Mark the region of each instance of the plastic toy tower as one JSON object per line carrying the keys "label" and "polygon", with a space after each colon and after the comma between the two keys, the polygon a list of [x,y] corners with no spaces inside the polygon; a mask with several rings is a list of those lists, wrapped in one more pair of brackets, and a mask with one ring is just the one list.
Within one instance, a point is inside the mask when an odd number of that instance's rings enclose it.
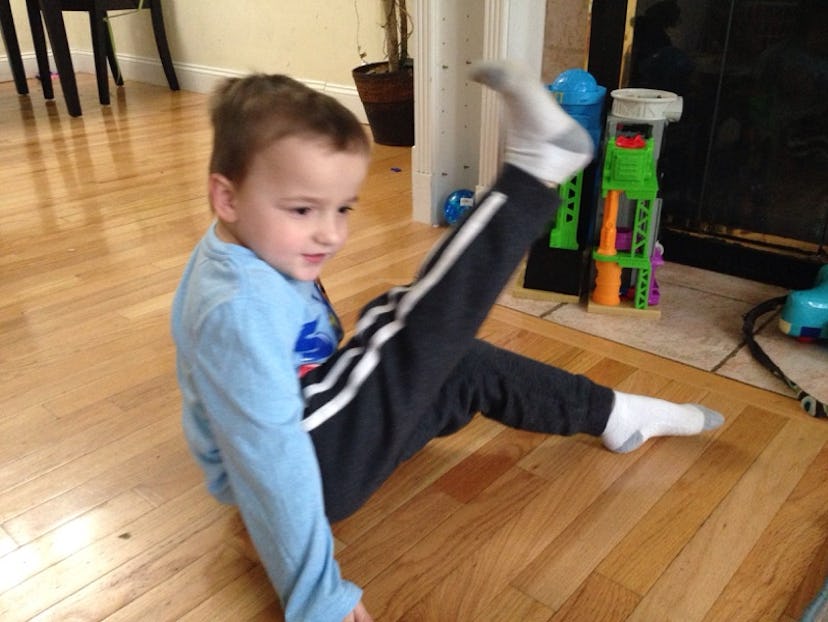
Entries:
{"label": "plastic toy tower", "polygon": [[[564,110],[588,131],[597,153],[600,149],[601,137],[601,119],[606,88],[597,84],[594,77],[585,70],[576,68],[563,71],[547,88],[553,94]],[[580,207],[582,197],[583,171],[579,171],[573,178],[559,186],[559,196],[561,200],[549,238],[549,247],[570,250],[579,250],[579,244],[577,239]]]}
{"label": "plastic toy tower", "polygon": [[[657,197],[658,189],[652,139],[646,139],[640,134],[633,137],[619,136],[607,142],[602,178],[601,193],[605,200],[598,248],[593,251],[596,270],[596,279],[589,310],[593,311],[612,310],[621,304],[621,278],[623,269],[633,269],[636,275],[633,299],[633,305],[637,312],[647,310],[652,276],[652,268],[648,240],[652,239],[654,220],[654,207]],[[629,250],[618,250],[616,242],[616,226],[619,199],[622,193],[633,203],[633,219]]]}
{"label": "plastic toy tower", "polygon": [[[586,174],[582,171],[560,186],[558,190],[560,201],[554,221],[550,223],[549,233],[537,239],[530,249],[521,280],[515,285],[514,294],[519,297],[575,303],[580,302],[582,290],[588,275],[589,251],[584,244],[579,243],[579,237],[586,237],[583,232],[579,233],[586,223],[579,220],[583,202],[591,206],[597,193],[597,186],[595,182],[597,166],[590,165]],[[563,109],[589,132],[597,153],[600,149],[602,130],[602,117],[607,88],[597,84],[594,77],[584,70],[576,68],[563,71],[547,88]]]}
{"label": "plastic toy tower", "polygon": [[579,214],[583,176],[581,171],[576,176],[559,186],[560,203],[557,210],[555,222],[550,231],[549,238],[549,247],[571,250],[578,250],[579,246],[577,238],[577,233],[579,222]]}

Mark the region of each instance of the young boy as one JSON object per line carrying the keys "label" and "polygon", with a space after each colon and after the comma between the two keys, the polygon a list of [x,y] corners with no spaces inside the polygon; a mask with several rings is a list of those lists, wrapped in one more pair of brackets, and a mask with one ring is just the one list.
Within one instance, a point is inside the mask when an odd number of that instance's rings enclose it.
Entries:
{"label": "young boy", "polygon": [[172,322],[183,403],[183,426],[191,449],[205,473],[208,489],[219,501],[236,505],[282,603],[287,620],[370,620],[358,587],[340,577],[329,524],[354,512],[398,466],[436,436],[459,430],[478,412],[514,427],[553,434],[586,433],[599,436],[610,450],[626,453],[656,434],[695,434],[722,424],[721,416],[698,405],[680,405],[619,392],[475,339],[476,332],[526,250],[552,216],[558,195],[549,187],[567,179],[592,159],[591,137],[559,108],[541,85],[505,64],[489,63],[476,66],[472,77],[502,93],[509,119],[503,170],[489,194],[431,251],[413,284],[391,290],[365,307],[351,339],[340,347],[340,326],[318,282],[323,265],[346,241],[348,216],[368,169],[370,145],[359,122],[337,102],[284,76],[257,75],[228,81],[213,97],[212,114],[215,136],[207,189],[216,220],[193,253],[175,297]]}

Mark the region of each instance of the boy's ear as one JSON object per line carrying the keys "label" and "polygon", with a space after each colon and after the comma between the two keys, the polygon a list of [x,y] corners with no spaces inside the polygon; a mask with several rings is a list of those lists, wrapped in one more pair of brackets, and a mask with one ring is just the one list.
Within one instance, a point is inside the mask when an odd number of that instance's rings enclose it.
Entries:
{"label": "boy's ear", "polygon": [[217,217],[223,221],[228,222],[235,222],[237,218],[235,207],[235,187],[232,181],[218,173],[211,173],[208,178],[208,191],[210,203]]}

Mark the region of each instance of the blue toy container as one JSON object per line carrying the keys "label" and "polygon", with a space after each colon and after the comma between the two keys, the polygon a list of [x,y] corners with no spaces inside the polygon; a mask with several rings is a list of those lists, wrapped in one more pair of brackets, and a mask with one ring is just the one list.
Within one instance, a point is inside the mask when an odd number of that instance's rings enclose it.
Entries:
{"label": "blue toy container", "polygon": [[604,103],[606,95],[606,88],[597,84],[595,78],[587,71],[575,68],[564,71],[547,87],[561,105],[563,109],[584,127],[591,135],[597,152],[600,146],[602,130],[602,116]]}

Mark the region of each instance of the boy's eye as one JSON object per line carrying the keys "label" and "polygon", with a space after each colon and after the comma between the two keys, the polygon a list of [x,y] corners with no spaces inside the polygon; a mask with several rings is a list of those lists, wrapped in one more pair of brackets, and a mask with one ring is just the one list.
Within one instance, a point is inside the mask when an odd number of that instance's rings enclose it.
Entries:
{"label": "boy's eye", "polygon": [[348,205],[344,205],[346,206],[341,206],[338,210],[340,214],[346,214],[352,211],[353,211],[353,207]]}
{"label": "boy's eye", "polygon": [[302,216],[309,214],[311,210],[310,209],[309,207],[294,207],[296,208],[292,208],[293,213]]}

